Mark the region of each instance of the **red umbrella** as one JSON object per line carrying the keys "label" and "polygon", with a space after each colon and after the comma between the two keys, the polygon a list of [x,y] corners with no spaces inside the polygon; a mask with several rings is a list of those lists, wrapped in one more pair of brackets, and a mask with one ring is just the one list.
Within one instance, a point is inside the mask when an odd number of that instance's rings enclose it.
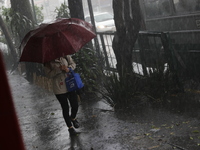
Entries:
{"label": "red umbrella", "polygon": [[71,18],[69,19],[58,19],[55,21],[51,23],[46,24],[42,24],[36,29],[32,30],[26,34],[26,35],[22,41],[20,47],[21,52],[22,50],[22,56],[21,54],[20,62],[24,61],[29,62],[33,62],[44,63],[55,59],[63,56],[68,55],[75,53],[79,50],[87,43],[96,36],[93,30],[93,26],[89,23],[79,19],[75,18]]}

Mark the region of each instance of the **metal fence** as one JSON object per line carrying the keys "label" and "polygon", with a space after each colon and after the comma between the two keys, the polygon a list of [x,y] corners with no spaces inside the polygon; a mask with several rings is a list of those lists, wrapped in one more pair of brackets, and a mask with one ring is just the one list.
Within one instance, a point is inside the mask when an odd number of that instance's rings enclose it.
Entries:
{"label": "metal fence", "polygon": [[[181,46],[177,46],[177,44],[172,42],[170,38],[170,33],[165,32],[146,32],[140,32],[138,39],[133,50],[132,57],[133,63],[133,72],[142,75],[148,75],[153,72],[160,70],[160,71],[170,69],[170,72],[177,73],[181,79],[181,77],[189,77],[191,78],[200,76],[200,72],[198,68],[200,61],[199,57],[200,55],[200,50],[190,50],[186,46],[184,50]],[[97,38],[99,43],[100,51],[103,56],[105,60],[104,65],[107,70],[116,70],[116,63],[117,63],[114,52],[112,46],[112,41],[114,37],[114,33],[98,33]]]}
{"label": "metal fence", "polygon": [[[150,70],[154,70],[154,68],[158,67],[158,63],[163,63],[164,57],[162,42],[160,37],[161,33],[156,33],[152,34],[148,33],[140,33],[140,35],[133,49],[132,57],[133,63],[132,62],[133,68],[133,72],[134,72],[141,75],[148,74]],[[98,32],[97,37],[99,43],[101,54],[104,56],[105,62],[104,64],[106,69],[111,70],[115,70],[117,61],[112,47],[112,41],[114,37],[114,33],[99,33]]]}
{"label": "metal fence", "polygon": [[107,69],[112,69],[116,68],[116,62],[117,64],[114,52],[112,46],[112,41],[114,37],[114,33],[99,33],[98,32],[97,37],[99,44],[101,54],[103,55],[105,60],[105,64],[104,64]]}
{"label": "metal fence", "polygon": [[[169,33],[157,32],[140,32],[137,40],[133,49],[132,58],[133,72],[140,75],[145,76],[155,72],[163,72],[167,70],[174,74],[179,78],[187,78],[198,79],[200,75],[200,68],[199,70],[200,62],[200,50],[196,49],[192,50],[188,48],[181,45],[177,46],[177,44],[171,42],[170,38]],[[112,42],[114,37],[114,33],[97,33],[98,46],[105,61],[103,62],[104,68],[108,71],[116,71],[116,66],[117,62],[112,46]],[[45,79],[41,79],[37,77],[44,77],[43,66],[36,66],[36,74],[33,78],[34,82],[42,82],[39,80],[47,80]]]}

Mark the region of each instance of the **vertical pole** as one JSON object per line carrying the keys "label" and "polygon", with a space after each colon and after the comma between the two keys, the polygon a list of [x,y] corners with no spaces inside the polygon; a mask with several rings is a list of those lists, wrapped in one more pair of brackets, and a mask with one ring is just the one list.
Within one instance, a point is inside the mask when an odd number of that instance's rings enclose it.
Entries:
{"label": "vertical pole", "polygon": [[180,81],[179,76],[178,78],[177,65],[175,59],[175,58],[172,47],[170,41],[169,33],[165,33],[161,32],[161,39],[164,49],[164,50],[167,55],[168,62],[170,71],[173,73],[173,76],[172,76],[175,83],[178,87],[181,92],[184,92],[184,88],[181,82]]}
{"label": "vertical pole", "polygon": [[[93,10],[91,0],[88,0],[89,14],[90,12],[91,23],[92,23],[94,27],[95,33],[97,33],[96,30],[96,26],[94,18]],[[96,50],[99,57],[100,55],[100,50],[99,43],[97,37],[95,37],[94,40],[96,48]]]}
{"label": "vertical pole", "polygon": [[34,0],[31,0],[32,4],[33,12],[35,23],[37,23],[37,21],[35,9]]}
{"label": "vertical pole", "polygon": [[104,41],[103,34],[100,33],[100,37],[102,45],[102,47],[105,57],[106,67],[109,71],[110,69],[110,67],[108,58],[106,50],[105,42]]}
{"label": "vertical pole", "polygon": [[145,35],[139,35],[138,38],[138,42],[140,49],[140,55],[142,67],[144,76],[147,76],[148,75],[146,66],[145,57],[145,53],[144,52],[145,50],[143,45],[145,40]]}

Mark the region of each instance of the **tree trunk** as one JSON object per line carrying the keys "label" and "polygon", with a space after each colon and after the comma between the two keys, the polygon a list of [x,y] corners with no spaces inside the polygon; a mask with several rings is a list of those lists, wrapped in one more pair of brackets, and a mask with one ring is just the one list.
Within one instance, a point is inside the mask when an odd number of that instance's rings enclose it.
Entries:
{"label": "tree trunk", "polygon": [[123,1],[121,0],[113,0],[113,5],[114,17],[116,29],[115,35],[113,41],[113,49],[116,57],[117,63],[116,67],[118,71],[120,77],[124,76],[123,75],[123,64],[122,66],[123,62],[122,59],[124,58],[122,57],[123,51],[123,43],[125,43],[125,38],[123,38],[127,35],[125,34],[126,30],[123,21],[124,23],[123,16],[123,8],[122,10]]}
{"label": "tree trunk", "polygon": [[[34,21],[33,12],[31,7],[30,2],[29,0],[11,0],[11,7],[13,11],[13,12],[21,14],[19,15],[21,16],[25,16],[29,19],[30,19],[32,23],[32,27],[28,26],[24,28],[19,28],[22,29],[18,31],[18,35],[20,36],[18,36],[20,43],[28,31],[29,32],[34,26]],[[32,63],[26,62],[28,63],[25,63],[26,68],[27,80],[31,82],[33,81],[33,73],[37,71],[36,65]],[[23,23],[22,21],[21,23]]]}
{"label": "tree trunk", "polygon": [[68,0],[68,3],[70,12],[71,18],[78,18],[84,20],[84,14],[82,0]]}
{"label": "tree trunk", "polygon": [[[34,27],[34,20],[32,8],[29,0],[10,0],[11,4],[11,7],[13,11],[17,13],[17,11],[20,15],[25,16],[32,21],[32,27]],[[30,28],[24,28],[26,29],[21,29],[18,34],[19,34],[19,40],[21,41],[27,32],[30,31]]]}
{"label": "tree trunk", "polygon": [[135,43],[137,39],[140,28],[141,20],[141,15],[140,11],[139,0],[113,0],[114,20],[115,20],[116,30],[117,30],[114,37],[113,42],[113,48],[117,61],[117,69],[120,76],[121,77],[132,74],[133,73],[132,60],[132,51]]}
{"label": "tree trunk", "polygon": [[17,55],[14,44],[13,45],[12,39],[10,35],[9,30],[8,30],[6,25],[5,25],[3,20],[1,16],[0,17],[0,26],[5,36],[6,40],[8,44],[8,46],[10,49],[10,53],[12,57],[12,62],[15,63],[16,63],[17,57],[18,59]]}

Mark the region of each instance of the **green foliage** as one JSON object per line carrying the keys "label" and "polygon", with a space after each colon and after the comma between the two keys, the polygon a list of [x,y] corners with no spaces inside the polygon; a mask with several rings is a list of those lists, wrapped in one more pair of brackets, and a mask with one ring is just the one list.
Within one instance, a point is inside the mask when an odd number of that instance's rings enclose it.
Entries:
{"label": "green foliage", "polygon": [[162,64],[158,64],[156,67],[149,70],[149,74],[146,76],[140,76],[135,74],[127,75],[127,74],[119,78],[118,74],[116,73],[111,73],[107,75],[105,75],[102,90],[100,91],[104,101],[112,106],[115,106],[115,108],[124,107],[128,107],[135,104],[142,102],[143,102],[144,99],[149,101],[150,102],[164,102],[164,101],[169,94],[183,91],[182,87],[178,81],[177,80],[177,76],[176,74],[169,71],[169,67],[167,70],[166,67]]}
{"label": "green foliage", "polygon": [[2,13],[2,17],[4,17],[6,21],[9,20],[11,9],[12,8],[7,8],[3,6],[1,8]]}
{"label": "green foliage", "polygon": [[35,10],[37,23],[39,23],[43,22],[44,18],[44,16],[42,12],[43,8],[43,6],[41,7],[39,7],[35,5]]}
{"label": "green foliage", "polygon": [[20,14],[21,13],[15,12],[10,8],[1,7],[3,8],[1,8],[2,10],[2,14],[3,18],[11,31],[12,32],[14,37],[12,38],[15,39],[15,43],[19,43],[20,39],[20,34],[19,36],[20,31],[22,33],[26,33],[28,29],[31,29],[32,27],[32,21],[25,16]]}
{"label": "green foliage", "polygon": [[80,74],[81,77],[84,84],[84,91],[88,93],[92,93],[97,92],[95,91],[99,89],[99,82],[101,81],[102,73],[101,69],[98,65],[98,59],[96,54],[95,51],[89,48],[84,48],[77,53],[76,53],[72,56],[74,60],[75,61],[77,66],[75,71]]}
{"label": "green foliage", "polygon": [[13,33],[15,33],[23,28],[30,28],[32,27],[32,23],[30,19],[29,19],[25,16],[20,14],[20,13],[12,11],[12,10],[13,9],[9,8],[2,7],[2,15],[4,16],[5,20],[8,24],[10,24],[11,29]]}
{"label": "green foliage", "polygon": [[[2,19],[3,19],[5,24],[7,27],[8,29],[10,26],[10,22],[5,21],[8,20],[7,16],[8,17],[7,13],[8,14],[10,10],[10,8],[1,7],[2,15]],[[6,40],[4,36],[4,34],[1,34],[4,32],[1,32],[0,42],[5,43],[6,45]],[[0,29],[1,31],[3,30],[1,29]]]}
{"label": "green foliage", "polygon": [[65,2],[64,3],[63,2],[59,8],[57,6],[55,10],[55,11],[57,14],[56,18],[70,18],[69,9]]}
{"label": "green foliage", "polygon": [[23,30],[27,31],[26,30],[27,28],[30,29],[32,28],[32,21],[25,16],[20,14],[21,13],[11,11],[11,21],[10,19],[11,23],[11,29],[14,34],[18,34],[18,31]]}
{"label": "green foliage", "polygon": [[2,15],[2,19],[3,17],[4,23],[8,26],[6,27],[10,27],[10,25],[11,15],[10,17],[11,8],[9,8],[1,7]]}
{"label": "green foliage", "polygon": [[125,76],[119,79],[119,77],[117,73],[112,73],[108,74],[105,74],[104,77],[103,83],[103,87],[100,92],[102,96],[103,100],[111,106],[117,108],[121,108],[127,106],[133,102],[133,100],[137,93],[139,88],[138,79],[134,76]]}

